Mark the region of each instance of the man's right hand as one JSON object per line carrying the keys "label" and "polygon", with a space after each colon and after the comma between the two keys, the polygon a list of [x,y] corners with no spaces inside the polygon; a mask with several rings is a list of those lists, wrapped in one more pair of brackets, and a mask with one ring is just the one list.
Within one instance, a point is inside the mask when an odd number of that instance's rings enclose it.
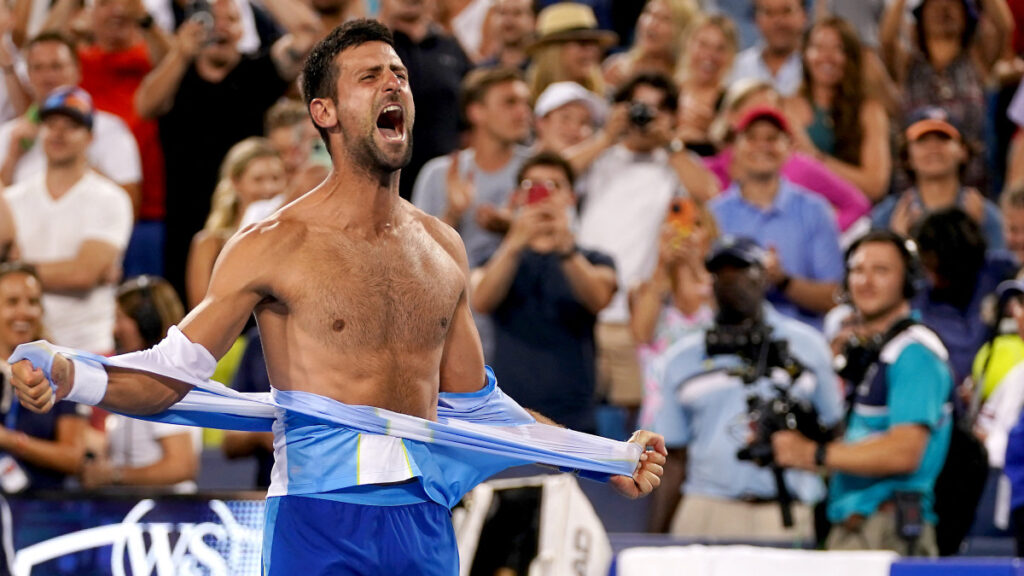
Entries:
{"label": "man's right hand", "polygon": [[29,359],[21,360],[12,365],[12,384],[20,403],[31,411],[38,413],[45,413],[50,411],[56,403],[64,398],[70,393],[73,381],[73,365],[70,360],[59,354],[54,354],[50,371],[52,382],[46,375],[42,368],[35,367]]}
{"label": "man's right hand", "polygon": [[173,46],[180,54],[190,60],[196,58],[203,47],[209,33],[204,24],[196,19],[189,19],[180,25],[175,36]]}

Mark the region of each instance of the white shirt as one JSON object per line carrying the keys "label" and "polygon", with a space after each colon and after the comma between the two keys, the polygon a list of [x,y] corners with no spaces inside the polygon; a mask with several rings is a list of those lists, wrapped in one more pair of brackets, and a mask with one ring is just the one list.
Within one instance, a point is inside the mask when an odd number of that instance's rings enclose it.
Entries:
{"label": "white shirt", "polygon": [[[118,117],[102,111],[97,111],[94,117],[93,140],[88,150],[88,159],[91,166],[118,184],[134,184],[141,181],[141,167],[137,142],[126,124]],[[15,168],[12,184],[16,184],[44,171],[46,166],[46,159],[38,137],[30,149],[20,158]],[[7,157],[11,140],[11,133],[19,119],[13,119],[0,126],[0,161]]]}
{"label": "white shirt", "polygon": [[729,84],[744,78],[755,78],[770,83],[782,97],[794,97],[802,82],[802,65],[799,50],[794,51],[786,60],[776,74],[772,73],[762,58],[763,45],[757,45],[742,51],[736,57],[729,79]]}
{"label": "white shirt", "polygon": [[[46,187],[45,174],[41,173],[7,189],[4,195],[10,206],[16,226],[16,239],[23,258],[26,262],[41,263],[74,259],[83,243],[88,240],[97,240],[114,246],[122,255],[128,242],[133,222],[132,203],[126,192],[114,183],[89,170],[78,182],[59,199],[53,200]],[[115,316],[115,286],[102,285],[87,291],[71,293],[43,293],[44,324],[56,344],[77,348],[100,354],[113,352],[113,331]]]}
{"label": "white shirt", "polygon": [[[163,448],[160,442],[163,438],[181,434],[189,434],[194,455],[198,458],[202,448],[202,428],[176,425],[167,423],[138,420],[112,413],[106,420],[106,426],[110,461],[113,466],[135,468],[149,466],[161,460],[164,456]],[[177,492],[193,492],[197,489],[194,481],[184,481],[174,485]]]}
{"label": "white shirt", "polygon": [[620,145],[603,152],[594,162],[581,183],[584,194],[577,241],[580,246],[609,254],[614,258],[618,281],[618,290],[612,301],[598,316],[602,322],[626,323],[629,318],[627,297],[630,287],[648,278],[654,270],[657,260],[658,240],[672,197],[686,195],[674,169],[669,165],[667,152],[659,149],[649,154],[637,154]]}

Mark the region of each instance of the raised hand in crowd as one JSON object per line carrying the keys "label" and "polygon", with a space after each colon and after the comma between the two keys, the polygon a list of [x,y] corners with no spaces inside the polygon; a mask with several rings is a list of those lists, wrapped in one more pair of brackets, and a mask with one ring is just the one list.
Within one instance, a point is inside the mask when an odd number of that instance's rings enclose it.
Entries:
{"label": "raised hand in crowd", "polygon": [[447,207],[442,220],[454,228],[458,228],[460,221],[467,210],[472,206],[476,196],[475,186],[473,180],[473,174],[471,170],[464,175],[459,172],[458,152],[454,152],[450,155],[451,161],[446,176]]}

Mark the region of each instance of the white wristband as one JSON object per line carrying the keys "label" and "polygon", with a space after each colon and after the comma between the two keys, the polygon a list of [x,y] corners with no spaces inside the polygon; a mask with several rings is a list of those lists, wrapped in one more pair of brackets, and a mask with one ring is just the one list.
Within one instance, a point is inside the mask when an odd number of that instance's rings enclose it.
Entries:
{"label": "white wristband", "polygon": [[71,390],[65,400],[92,406],[98,405],[105,396],[108,384],[108,376],[105,368],[97,363],[72,357],[71,361],[74,366],[74,379]]}

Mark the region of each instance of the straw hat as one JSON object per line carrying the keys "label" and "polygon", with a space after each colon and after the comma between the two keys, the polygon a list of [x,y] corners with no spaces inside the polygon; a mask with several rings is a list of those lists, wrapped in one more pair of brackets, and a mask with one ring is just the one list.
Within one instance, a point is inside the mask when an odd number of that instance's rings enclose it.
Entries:
{"label": "straw hat", "polygon": [[597,20],[591,7],[584,4],[568,2],[560,2],[544,8],[538,15],[536,27],[536,40],[527,47],[527,52],[532,53],[541,47],[554,43],[570,41],[596,41],[604,50],[618,44],[618,37],[614,32],[598,29]]}

